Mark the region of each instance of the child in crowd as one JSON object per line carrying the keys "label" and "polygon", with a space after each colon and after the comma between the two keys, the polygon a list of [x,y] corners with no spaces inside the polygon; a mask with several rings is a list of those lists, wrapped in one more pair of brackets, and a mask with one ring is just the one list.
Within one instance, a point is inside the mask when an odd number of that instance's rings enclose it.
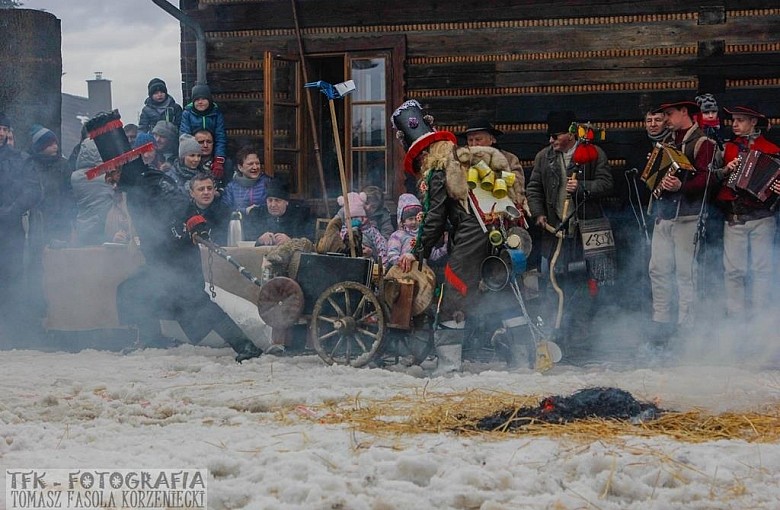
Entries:
{"label": "child in crowd", "polygon": [[185,107],[182,116],[179,130],[181,134],[193,134],[200,129],[205,129],[211,132],[214,138],[214,156],[210,169],[213,176],[218,180],[223,179],[227,144],[227,139],[224,122],[224,117],[218,106],[213,100],[210,88],[202,83],[192,87],[192,102]]}
{"label": "child in crowd", "polygon": [[179,140],[179,158],[169,170],[165,172],[175,183],[178,191],[188,198],[190,197],[190,191],[189,182],[194,176],[200,172],[201,153],[199,143],[190,135],[183,134]]}
{"label": "child in crowd", "polygon": [[181,121],[182,109],[168,93],[166,83],[162,80],[158,78],[153,78],[148,85],[148,95],[141,112],[139,119],[138,130],[145,132],[151,132],[158,122],[162,120],[169,122],[178,127]]}
{"label": "child in crowd", "polygon": [[226,206],[232,211],[239,211],[247,215],[253,207],[266,205],[266,201],[268,184],[271,178],[262,171],[258,154],[258,150],[250,146],[243,146],[236,155],[238,165],[237,172],[224,190],[223,199]]}
{"label": "child in crowd", "polygon": [[[353,192],[348,194],[350,216],[352,221],[352,228],[357,228],[361,234],[362,242],[362,256],[373,258],[376,262],[384,264],[387,257],[387,242],[380,232],[368,219],[365,208],[366,196],[365,192],[357,193]],[[349,241],[347,229],[347,225],[343,225],[340,232],[341,237],[348,246]],[[339,196],[337,201],[340,206],[344,206],[344,200],[343,196]]]}
{"label": "child in crowd", "polygon": [[[412,194],[405,193],[399,196],[397,214],[399,227],[390,237],[387,246],[386,270],[398,263],[402,257],[415,258],[413,250],[422,211],[422,206],[418,199]],[[435,261],[446,256],[447,251],[445,242],[441,247],[434,248],[428,260]]]}

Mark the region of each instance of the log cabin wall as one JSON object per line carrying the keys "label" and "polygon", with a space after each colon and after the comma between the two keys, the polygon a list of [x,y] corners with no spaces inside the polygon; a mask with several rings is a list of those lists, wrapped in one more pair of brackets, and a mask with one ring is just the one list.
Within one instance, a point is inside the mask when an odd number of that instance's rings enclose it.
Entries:
{"label": "log cabin wall", "polygon": [[[721,107],[752,102],[778,125],[780,108],[780,10],[775,2],[750,0],[701,0],[697,2],[645,1],[504,1],[496,0],[452,1],[339,0],[334,2],[297,0],[296,7],[306,53],[324,52],[382,38],[402,40],[404,60],[395,64],[392,78],[402,96],[393,100],[417,99],[433,114],[439,127],[461,133],[470,117],[487,116],[505,133],[499,141],[502,146],[530,165],[536,152],[547,144],[544,121],[549,110],[574,110],[579,120],[607,128],[607,139],[602,145],[617,171],[641,164],[647,148],[643,127],[642,104],[657,104],[680,97],[693,99],[698,92],[713,92]],[[259,143],[263,136],[263,52],[298,53],[291,0],[180,0],[181,9],[200,23],[207,34],[208,80],[217,101],[223,106],[232,149],[243,140]],[[195,48],[193,35],[184,28],[182,42],[183,95],[188,96],[195,79]],[[390,137],[388,143],[398,169],[402,158],[401,146]],[[391,190],[391,200],[403,191],[399,180]],[[316,187],[311,185],[306,197],[317,197]],[[316,171],[310,161],[307,170],[314,177]]]}

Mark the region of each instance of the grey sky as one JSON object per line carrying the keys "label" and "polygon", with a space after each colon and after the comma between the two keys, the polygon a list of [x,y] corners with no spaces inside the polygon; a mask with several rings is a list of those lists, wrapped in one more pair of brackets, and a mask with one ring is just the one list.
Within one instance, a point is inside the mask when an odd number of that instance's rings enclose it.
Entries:
{"label": "grey sky", "polygon": [[[23,8],[41,10],[51,13],[61,20],[63,73],[61,91],[80,96],[87,96],[86,80],[94,78],[95,71],[101,71],[104,78],[112,81],[113,106],[120,111],[124,123],[136,123],[144,100],[147,96],[147,84],[152,77],[159,77],[167,83],[169,92],[178,103],[182,103],[180,60],[180,26],[178,21],[149,0],[22,0]],[[178,0],[171,3],[178,7]]]}

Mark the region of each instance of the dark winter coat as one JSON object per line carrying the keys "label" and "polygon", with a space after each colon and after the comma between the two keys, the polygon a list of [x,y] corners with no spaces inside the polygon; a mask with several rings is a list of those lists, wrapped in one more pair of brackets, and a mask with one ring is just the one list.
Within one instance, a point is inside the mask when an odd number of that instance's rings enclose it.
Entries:
{"label": "dark winter coat", "polygon": [[257,207],[251,210],[244,223],[244,237],[249,240],[256,239],[266,232],[287,234],[291,238],[299,238],[303,237],[313,240],[313,222],[308,209],[305,205],[294,201],[290,201],[286,211],[282,216],[277,217],[269,214],[266,207]]}
{"label": "dark winter coat", "polygon": [[22,215],[41,200],[42,193],[37,174],[32,167],[28,156],[7,145],[2,145],[0,149],[0,181],[3,185],[0,189],[0,229],[3,233],[0,237],[0,251],[3,255],[3,264],[0,264],[0,284],[6,283],[9,272],[18,273],[22,266],[22,256],[24,244],[24,232],[22,224]]}
{"label": "dark winter coat", "polygon": [[199,227],[200,231],[208,232],[208,238],[218,245],[223,246],[226,241],[230,210],[226,208],[219,198],[216,198],[212,204],[206,209],[201,209],[191,199],[175,223],[174,228],[178,235],[172,235],[170,239],[170,246],[171,260],[175,260],[175,266],[188,278],[198,278],[202,285],[203,277],[199,247],[193,243],[189,235],[184,228],[186,221],[194,216],[201,215],[206,219],[206,224]]}
{"label": "dark winter coat", "polygon": [[126,192],[128,210],[135,230],[140,240],[140,247],[147,264],[158,264],[175,265],[176,245],[172,242],[173,228],[179,228],[178,224],[189,205],[189,199],[179,191],[174,181],[162,172],[146,166],[138,159],[124,166],[119,183],[119,189]]}
{"label": "dark winter coat", "polygon": [[227,143],[227,139],[223,115],[216,103],[211,102],[209,108],[202,112],[195,109],[193,103],[190,103],[185,107],[181,117],[180,128],[180,134],[192,134],[201,129],[209,130],[213,134],[214,140],[214,156],[221,157],[226,157]]}
{"label": "dark winter coat", "polygon": [[[428,181],[429,207],[422,228],[421,245],[419,249],[422,256],[427,259],[440,242],[445,231],[449,231],[449,256],[445,271],[445,280],[449,287],[445,289],[440,318],[444,320],[451,320],[455,312],[465,312],[472,308],[464,299],[472,300],[477,297],[480,277],[480,268],[483,260],[489,255],[487,238],[475,214],[464,207],[464,201],[453,196],[448,192],[447,179],[458,177],[447,175],[443,170],[433,170]],[[461,179],[465,185],[465,176],[461,176]]]}
{"label": "dark winter coat", "polygon": [[[536,154],[531,176],[527,185],[527,195],[529,207],[533,218],[544,215],[550,225],[557,227],[562,219],[559,214],[560,188],[566,185],[562,178],[560,153],[554,151],[551,145]],[[578,218],[591,219],[603,217],[603,213],[599,199],[609,196],[613,190],[613,177],[606,155],[601,148],[596,147],[598,157],[595,161],[580,165],[576,165],[572,162],[565,175],[571,175],[574,171],[578,172],[578,188],[573,197],[573,204],[586,199],[578,214]]]}
{"label": "dark winter coat", "polygon": [[147,97],[141,112],[139,119],[139,131],[150,133],[159,120],[165,120],[170,122],[176,126],[180,126],[182,115],[182,107],[176,103],[170,95],[166,95],[166,97],[161,103],[156,103],[151,97]]}
{"label": "dark winter coat", "polygon": [[69,241],[76,212],[70,180],[70,172],[68,168],[68,161],[59,155],[53,156],[48,156],[41,154],[35,154],[30,156],[32,167],[38,175],[42,193],[41,201],[31,210],[30,223],[31,238],[38,247],[43,246],[54,240]]}
{"label": "dark winter coat", "polygon": [[190,198],[189,185],[189,181],[198,173],[198,169],[191,169],[185,166],[180,160],[176,160],[172,168],[165,173],[171,180],[166,182],[174,182],[176,190],[187,198]]}

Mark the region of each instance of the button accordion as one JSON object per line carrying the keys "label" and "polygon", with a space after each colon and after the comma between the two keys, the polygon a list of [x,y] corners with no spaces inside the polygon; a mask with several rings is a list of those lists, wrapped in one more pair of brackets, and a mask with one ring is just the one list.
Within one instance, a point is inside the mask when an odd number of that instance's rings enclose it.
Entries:
{"label": "button accordion", "polygon": [[780,158],[755,150],[740,154],[739,165],[729,177],[728,184],[733,189],[746,192],[760,201],[765,202],[770,199],[778,198],[771,190],[772,183],[780,177]]}

